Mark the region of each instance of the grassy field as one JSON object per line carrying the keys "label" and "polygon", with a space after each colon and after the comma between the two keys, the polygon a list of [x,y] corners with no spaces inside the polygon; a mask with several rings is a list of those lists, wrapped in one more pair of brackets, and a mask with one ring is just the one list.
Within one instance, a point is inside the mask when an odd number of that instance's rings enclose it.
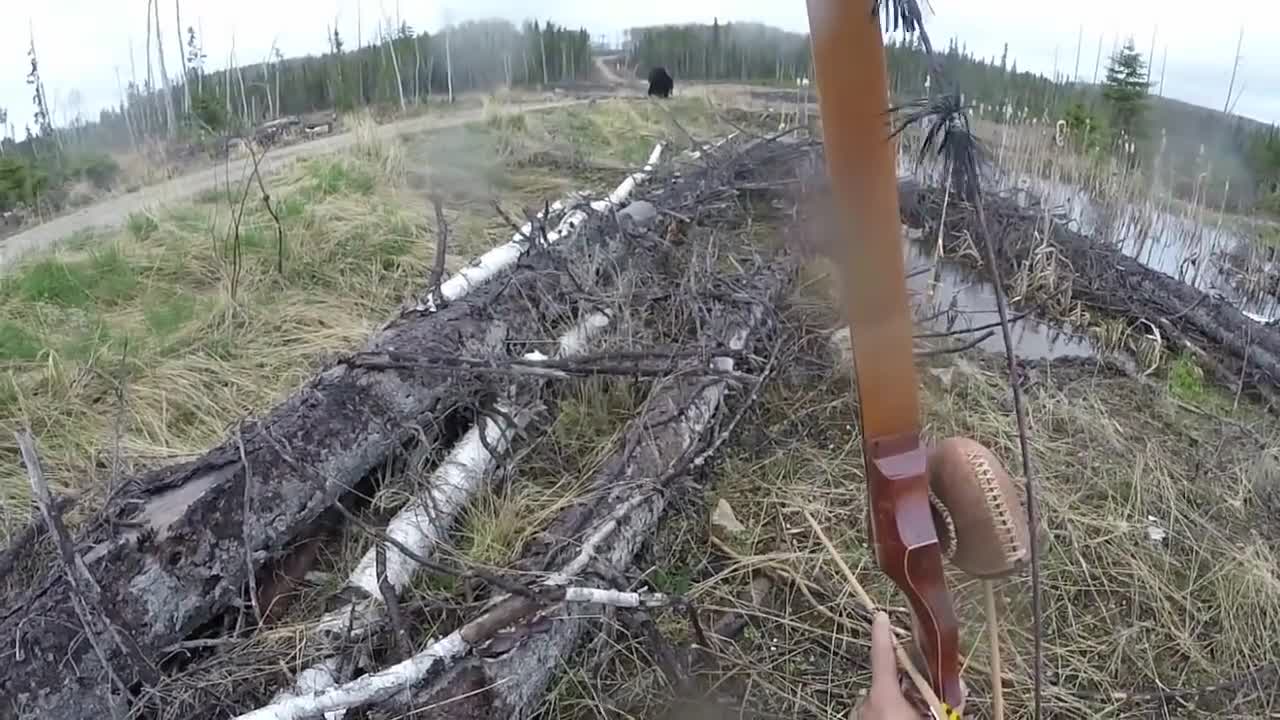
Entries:
{"label": "grassy field", "polygon": [[[680,138],[665,111],[645,102],[605,101],[583,108],[511,117],[495,112],[484,123],[387,142],[376,139],[368,119],[356,123],[360,140],[352,152],[305,161],[266,182],[284,233],[282,261],[276,228],[255,184],[244,207],[237,242],[232,231],[249,171],[232,165],[230,187],[205,193],[193,203],[132,216],[124,228],[107,232],[86,231],[55,252],[30,258],[0,280],[0,543],[23,526],[30,514],[29,489],[12,440],[14,430],[29,426],[39,438],[49,480],[56,492],[85,497],[92,508],[113,483],[139,468],[196,454],[219,440],[236,419],[264,411],[317,370],[328,355],[354,349],[412,293],[425,286],[435,252],[436,227],[428,196],[440,194],[451,231],[446,266],[451,272],[485,250],[510,239],[512,230],[492,206],[496,201],[517,218],[574,190],[608,191],[646,156],[657,139]],[[704,103],[689,101],[669,105],[690,128],[709,132],[713,119]]]}

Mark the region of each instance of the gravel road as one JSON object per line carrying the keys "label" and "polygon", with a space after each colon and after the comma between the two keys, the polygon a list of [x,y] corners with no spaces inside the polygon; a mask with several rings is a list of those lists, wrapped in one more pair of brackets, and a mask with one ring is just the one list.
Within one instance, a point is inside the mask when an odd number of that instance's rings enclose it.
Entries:
{"label": "gravel road", "polygon": [[[216,186],[223,167],[211,167],[143,188],[135,192],[110,198],[35,226],[0,241],[0,270],[27,252],[48,248],[84,228],[117,226],[123,224],[130,213],[188,199],[202,191]],[[274,149],[269,152],[261,164],[261,168],[265,173],[278,170],[295,160],[334,152],[353,145],[355,139],[352,132],[347,131],[316,140]],[[454,127],[482,119],[484,108],[474,108],[447,115],[423,115],[378,126],[377,132],[382,138],[426,132],[441,128]],[[583,103],[583,99],[563,99],[553,101],[530,103],[508,108],[505,112],[528,112]]]}

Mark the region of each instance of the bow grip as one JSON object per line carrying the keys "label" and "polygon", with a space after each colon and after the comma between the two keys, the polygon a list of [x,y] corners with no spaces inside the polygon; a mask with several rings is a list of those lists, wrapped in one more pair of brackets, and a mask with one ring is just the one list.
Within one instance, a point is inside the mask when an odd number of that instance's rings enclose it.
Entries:
{"label": "bow grip", "polygon": [[932,687],[942,701],[951,708],[963,708],[964,693],[959,670],[959,636],[958,623],[944,575],[942,546],[935,525],[930,503],[926,451],[921,445],[918,433],[907,434],[869,438],[864,443],[872,541],[877,561],[882,571],[896,583],[907,597],[914,617],[915,640],[924,654]]}

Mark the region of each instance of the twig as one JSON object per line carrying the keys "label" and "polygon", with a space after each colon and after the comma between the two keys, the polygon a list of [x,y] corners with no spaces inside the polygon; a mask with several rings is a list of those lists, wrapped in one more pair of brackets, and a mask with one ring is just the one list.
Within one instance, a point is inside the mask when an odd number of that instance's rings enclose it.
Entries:
{"label": "twig", "polygon": [[914,357],[929,357],[964,352],[977,346],[994,336],[995,331],[988,331],[968,342],[963,344],[945,348],[939,348],[916,352]]}
{"label": "twig", "polygon": [[431,199],[437,225],[437,233],[434,264],[428,287],[428,297],[432,298],[437,307],[442,307],[444,302],[440,289],[444,273],[449,234],[449,230],[444,214],[441,199],[436,195],[432,195]]}
{"label": "twig", "polygon": [[[81,557],[77,554],[61,516],[55,512],[52,497],[43,473],[33,438],[28,430],[14,433],[35,499],[50,533],[56,542],[67,579],[75,595],[77,613],[106,671],[114,676],[114,672],[105,655],[105,649],[98,646],[96,627],[91,611],[100,619],[104,633],[126,657],[133,670],[146,685],[153,686],[159,681],[159,672],[145,657],[134,639],[118,627],[112,613],[102,604],[100,588]],[[129,688],[116,676],[115,681],[125,694],[129,695]]]}
{"label": "twig", "polygon": [[[536,359],[527,357],[502,359],[413,355],[387,351],[358,353],[349,357],[345,362],[354,367],[381,370],[445,370],[481,374],[516,375],[532,375],[555,378],[582,377],[613,375],[636,377],[663,378],[678,373],[688,376],[707,376],[737,382],[755,382],[757,378],[745,373],[712,367],[680,367],[674,360],[690,358],[734,356],[733,351],[706,350],[708,351],[678,352],[668,355],[649,353],[619,353],[590,355],[572,359]],[[645,360],[664,361],[660,365],[644,363]]]}
{"label": "twig", "polygon": [[999,627],[994,580],[984,579],[980,583],[983,589],[985,613],[987,621],[989,646],[992,720],[1004,720],[1004,704]]}
{"label": "twig", "polygon": [[253,476],[244,446],[242,426],[237,428],[236,435],[239,455],[244,471],[244,484],[241,521],[242,531],[242,540],[247,577],[249,597],[256,621],[259,626],[263,626],[264,616],[259,601],[256,577],[256,566],[254,562],[252,547],[249,534],[249,524],[251,516],[251,511]]}
{"label": "twig", "polygon": [[[913,339],[922,339],[950,337],[999,328],[1001,323],[997,321],[978,326],[964,328],[951,331],[941,331],[920,333],[913,335]],[[1024,312],[1010,319],[1011,323],[1019,322],[1029,316],[1030,312]]]}
{"label": "twig", "polygon": [[386,566],[386,546],[381,543],[375,543],[375,569],[378,579],[378,588],[385,606],[398,651],[398,657],[392,657],[396,662],[412,656],[412,648],[402,618],[398,601],[396,589],[388,578]]}
{"label": "twig", "polygon": [[[850,588],[864,605],[868,612],[874,613],[878,607],[863,587],[821,527],[807,509],[802,509],[804,516],[834,562],[843,574]],[[894,640],[895,654],[899,663],[909,675],[915,686],[931,709],[937,719],[949,717],[941,702],[929,683],[921,674],[907,654],[905,649],[895,635]]]}
{"label": "twig", "polygon": [[253,165],[252,176],[257,179],[258,186],[262,194],[262,200],[264,207],[275,223],[277,235],[277,257],[276,268],[277,274],[283,276],[284,272],[283,261],[285,246],[285,236],[282,222],[277,211],[272,205],[270,195],[266,188],[260,170],[260,161],[266,157],[267,149],[259,157],[252,148],[252,142],[245,145],[249,150]]}
{"label": "twig", "polygon": [[1043,625],[1041,583],[1039,559],[1039,522],[1037,501],[1032,466],[1026,409],[1021,385],[1018,381],[1015,352],[1009,320],[1008,303],[997,261],[994,243],[986,219],[983,201],[978,190],[973,198],[986,253],[986,258],[997,303],[1005,352],[1008,376],[1013,398],[1026,493],[1029,534],[1029,549],[1032,585],[1033,659],[1034,686],[1033,693],[1033,717],[1037,720],[1042,717],[1043,684]]}

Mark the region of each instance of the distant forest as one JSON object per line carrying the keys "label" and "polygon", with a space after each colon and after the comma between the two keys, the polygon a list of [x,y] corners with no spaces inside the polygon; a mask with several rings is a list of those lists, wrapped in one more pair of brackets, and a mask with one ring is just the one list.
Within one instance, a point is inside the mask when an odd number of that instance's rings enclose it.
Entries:
{"label": "distant forest", "polygon": [[[168,66],[146,62],[121,82],[121,104],[101,111],[95,122],[79,118],[68,127],[55,128],[49,113],[34,37],[29,52],[33,108],[0,108],[0,118],[17,138],[0,141],[0,212],[20,204],[32,206],[43,193],[52,209],[61,205],[57,190],[79,179],[109,189],[118,170],[103,151],[139,147],[156,139],[171,153],[276,117],[324,110],[379,106],[395,110],[445,100],[455,93],[509,86],[546,86],[595,78],[589,31],[537,20],[518,26],[502,19],[462,23],[433,34],[387,23],[354,42],[331,27],[326,33],[328,51],[318,56],[286,57],[278,47],[260,62],[240,64],[224,57],[232,70],[205,70],[211,63],[194,28],[187,26],[178,54],[174,36],[155,37],[155,45],[167,47]],[[1162,167],[1175,170],[1174,192],[1189,197],[1196,179],[1208,171],[1208,202],[1217,206],[1229,178],[1228,208],[1237,211],[1264,209],[1280,215],[1280,135],[1275,126],[1148,94],[1142,56],[1133,54],[1128,60],[1140,86],[1141,125],[1128,132],[1095,132],[1095,138],[1135,141],[1145,162],[1162,152]],[[808,36],[754,23],[718,23],[631,28],[624,46],[627,63],[642,76],[650,66],[665,65],[679,83],[684,80],[749,82],[791,87],[812,74]],[[1060,82],[1018,69],[1015,57],[980,58],[954,40],[935,56],[972,105],[984,105],[986,119],[1004,120],[1001,109],[1009,107],[1016,121],[1031,118],[1108,129],[1108,111],[1100,86]],[[892,91],[901,100],[941,89],[926,87],[926,57],[915,41],[892,36],[886,48]],[[1104,143],[1090,150],[1104,155],[1112,149]]]}

